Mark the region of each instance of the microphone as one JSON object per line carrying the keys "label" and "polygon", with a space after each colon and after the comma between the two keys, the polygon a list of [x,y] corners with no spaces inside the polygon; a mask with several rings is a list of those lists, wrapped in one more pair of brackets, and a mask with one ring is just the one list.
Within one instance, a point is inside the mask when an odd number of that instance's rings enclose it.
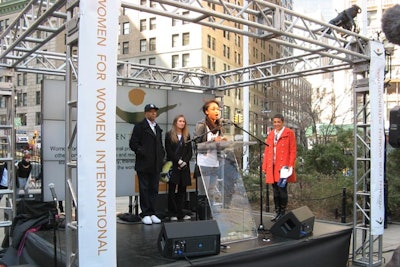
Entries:
{"label": "microphone", "polygon": [[220,122],[223,124],[234,124],[231,120],[227,119],[222,119],[224,118],[220,119]]}
{"label": "microphone", "polygon": [[388,41],[394,44],[400,45],[400,5],[397,4],[392,7],[386,10],[382,16],[382,30],[384,33]]}
{"label": "microphone", "polygon": [[48,185],[52,195],[53,200],[56,201],[57,201],[57,197],[56,195],[54,183],[51,183]]}

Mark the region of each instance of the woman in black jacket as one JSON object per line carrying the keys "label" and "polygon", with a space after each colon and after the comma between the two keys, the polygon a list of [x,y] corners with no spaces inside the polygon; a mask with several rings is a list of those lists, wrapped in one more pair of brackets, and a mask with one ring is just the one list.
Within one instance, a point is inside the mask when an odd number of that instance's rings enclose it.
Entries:
{"label": "woman in black jacket", "polygon": [[31,173],[32,167],[31,163],[30,162],[30,156],[29,154],[25,154],[20,162],[18,162],[17,166],[17,170],[16,172],[18,180],[19,188],[19,190],[24,190],[25,195],[27,196],[29,192],[27,183]]}
{"label": "woman in black jacket", "polygon": [[191,142],[188,142],[190,136],[184,115],[179,115],[174,118],[172,128],[165,136],[165,147],[168,161],[172,161],[172,171],[170,177],[168,191],[168,209],[171,221],[191,219],[191,217],[183,213],[183,209],[187,186],[191,185],[190,169],[189,162],[192,157],[192,147]]}

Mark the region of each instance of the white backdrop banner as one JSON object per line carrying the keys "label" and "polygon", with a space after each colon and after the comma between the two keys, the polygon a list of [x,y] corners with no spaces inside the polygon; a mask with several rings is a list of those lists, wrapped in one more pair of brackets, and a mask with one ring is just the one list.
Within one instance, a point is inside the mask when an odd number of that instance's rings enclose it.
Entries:
{"label": "white backdrop banner", "polygon": [[383,96],[384,88],[385,51],[382,43],[370,41],[370,66],[369,87],[371,114],[371,179],[370,183],[371,201],[371,235],[382,235],[384,231],[384,171],[385,149],[384,114],[384,100]]}
{"label": "white backdrop banner", "polygon": [[79,266],[117,266],[116,249],[116,202],[115,198],[116,184],[116,150],[115,129],[116,121],[115,116],[117,87],[116,82],[116,74],[118,43],[118,21],[120,10],[120,1],[116,0],[111,1],[103,0],[81,0],[80,5],[78,65],[78,70],[77,135],[77,182],[78,208]]}

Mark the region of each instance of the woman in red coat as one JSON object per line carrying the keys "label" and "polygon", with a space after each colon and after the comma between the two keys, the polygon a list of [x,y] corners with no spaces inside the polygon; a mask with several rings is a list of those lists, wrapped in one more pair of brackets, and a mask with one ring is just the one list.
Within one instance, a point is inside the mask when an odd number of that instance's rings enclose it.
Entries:
{"label": "woman in red coat", "polygon": [[[294,168],[295,166],[296,154],[297,146],[294,131],[284,126],[284,117],[280,114],[276,114],[273,118],[273,122],[274,130],[270,132],[266,140],[267,145],[265,148],[262,169],[266,175],[266,184],[272,184],[273,192],[273,196],[276,214],[272,221],[276,221],[282,217],[285,213],[288,201],[287,186],[287,182],[296,182],[296,176]],[[284,183],[278,183],[281,177],[280,172],[283,167],[291,169],[291,174]]]}

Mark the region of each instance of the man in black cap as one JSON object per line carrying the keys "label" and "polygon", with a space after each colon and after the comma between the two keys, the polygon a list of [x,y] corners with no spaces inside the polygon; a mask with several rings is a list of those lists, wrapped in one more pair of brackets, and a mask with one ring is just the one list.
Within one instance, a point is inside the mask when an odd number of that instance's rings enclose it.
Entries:
{"label": "man in black cap", "polygon": [[157,114],[158,107],[153,104],[147,104],[144,109],[145,113],[145,118],[140,122],[134,126],[129,145],[136,155],[135,169],[137,173],[139,181],[139,189],[140,203],[142,223],[149,225],[153,223],[161,223],[161,220],[156,216],[155,207],[155,203],[158,195],[158,191],[160,174],[165,154],[165,151],[162,142],[162,130],[155,121]]}

